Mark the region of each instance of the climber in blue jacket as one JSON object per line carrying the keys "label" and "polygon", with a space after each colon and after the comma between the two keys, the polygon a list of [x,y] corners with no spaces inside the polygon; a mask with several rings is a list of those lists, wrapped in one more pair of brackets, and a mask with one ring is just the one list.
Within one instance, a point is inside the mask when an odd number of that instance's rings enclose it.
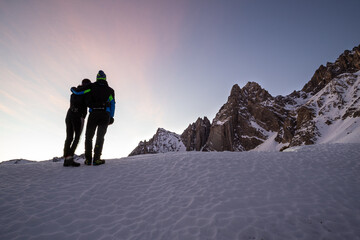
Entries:
{"label": "climber in blue jacket", "polygon": [[[106,80],[106,76],[104,72],[100,70],[97,75],[97,81],[85,87],[71,88],[72,92],[77,95],[86,95],[86,101],[90,112],[87,124],[85,136],[85,165],[97,165],[104,164],[106,160],[101,160],[101,156],[104,142],[104,137],[106,133],[108,125],[112,125],[114,121],[115,103],[115,93],[113,89],[109,86]],[[93,138],[97,129],[97,134],[96,141],[94,149],[93,149],[93,139]],[[94,155],[92,155],[92,150],[94,151]]]}

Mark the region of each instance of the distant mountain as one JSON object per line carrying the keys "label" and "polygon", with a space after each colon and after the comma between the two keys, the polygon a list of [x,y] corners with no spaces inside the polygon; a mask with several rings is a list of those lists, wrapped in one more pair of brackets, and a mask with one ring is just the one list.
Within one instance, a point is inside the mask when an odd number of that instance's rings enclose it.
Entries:
{"label": "distant mountain", "polygon": [[177,134],[166,130],[162,128],[159,128],[154,136],[148,141],[141,141],[137,147],[131,152],[129,156],[132,156],[141,154],[156,153],[175,152],[182,151],[186,151],[186,148],[181,139],[180,135]]}
{"label": "distant mountain", "polygon": [[[0,164],[8,165],[13,164],[22,164],[35,163],[39,161],[28,160],[24,159],[13,159],[15,160],[11,160],[0,162]],[[64,158],[62,157],[53,157],[52,159],[48,160],[40,161],[43,162],[63,162],[64,160]],[[85,154],[77,155],[75,153],[74,158],[74,160],[77,161],[84,161],[85,157]]]}
{"label": "distant mountain", "polygon": [[216,115],[212,123],[208,140],[203,149],[206,151],[247,151],[253,149],[267,139],[269,132],[278,132],[284,121],[282,117],[288,114],[285,109],[279,106],[278,99],[273,98],[268,92],[260,87],[260,85],[254,82],[249,82],[241,89],[238,85],[234,85],[229,96],[227,101]]}
{"label": "distant mountain", "polygon": [[[207,118],[199,119],[188,127],[180,136],[174,133],[170,133],[178,140],[179,146],[184,145],[187,151],[228,151],[271,150],[281,150],[289,147],[331,142],[360,142],[360,45],[351,51],[346,51],[333,63],[329,63],[325,66],[321,65],[310,80],[300,91],[296,91],[286,96],[272,96],[256,82],[249,82],[241,89],[236,83],[232,88],[227,101],[219,110],[211,124]],[[179,151],[177,147],[165,147],[161,148],[158,146],[168,146],[169,139],[156,137],[156,147],[152,147],[154,140],[148,142],[141,142],[131,155],[172,151]]]}
{"label": "distant mountain", "polygon": [[6,165],[17,164],[23,164],[34,163],[35,161],[28,160],[22,159],[14,159],[12,160],[11,160],[0,162],[0,164]]}

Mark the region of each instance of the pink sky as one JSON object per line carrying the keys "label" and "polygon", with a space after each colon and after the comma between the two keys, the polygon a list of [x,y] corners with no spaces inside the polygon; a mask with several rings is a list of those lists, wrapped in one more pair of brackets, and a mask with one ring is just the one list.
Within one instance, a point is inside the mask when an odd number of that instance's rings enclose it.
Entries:
{"label": "pink sky", "polygon": [[[340,4],[332,2],[323,7],[324,11],[318,12],[320,5],[311,1],[302,3],[284,3],[278,0],[271,4],[266,1],[192,1],[188,0],[84,1],[0,1],[0,161],[18,158],[42,160],[61,155],[65,136],[65,115],[69,105],[70,87],[78,85],[84,77],[94,81],[97,72],[101,69],[106,72],[109,84],[116,91],[116,103],[115,124],[109,128],[105,141],[103,158],[126,157],[140,141],[151,138],[159,126],[180,134],[189,124],[206,115],[211,121],[226,99],[233,84],[245,85],[247,81],[257,81],[272,94],[288,94],[294,90],[299,90],[310,78],[319,65],[333,60],[345,50],[359,44],[360,35],[353,26],[357,21],[352,19],[359,3],[355,1]],[[76,153],[83,153],[83,136]],[[334,29],[339,29],[339,34],[332,36]]]}
{"label": "pink sky", "polygon": [[[107,73],[109,84],[115,89],[117,102],[116,123],[108,134],[105,149],[114,148],[113,154],[105,154],[114,157],[127,155],[143,136],[150,137],[155,127],[161,125],[164,114],[161,107],[154,103],[151,84],[145,76],[155,54],[169,54],[176,49],[182,16],[182,4],[173,5],[177,11],[161,16],[162,8],[160,4],[138,6],[125,3],[109,5],[102,2],[86,4],[78,1],[54,1],[46,3],[42,1],[30,1],[25,4],[1,3],[1,12],[7,21],[1,23],[1,46],[7,56],[2,55],[0,69],[2,76],[8,76],[2,79],[0,110],[2,126],[2,147],[9,145],[14,151],[7,155],[5,148],[1,150],[1,159],[18,158],[42,159],[61,155],[65,132],[64,118],[69,104],[70,87],[79,84],[84,77],[94,81],[97,70],[102,69]],[[144,129],[137,127],[129,132],[122,126],[139,123],[138,119],[145,119],[152,128]],[[120,141],[115,135],[126,135],[131,139]],[[78,153],[82,153],[83,147],[80,143]],[[123,150],[119,146],[129,144]],[[157,33],[166,30],[166,35]],[[128,117],[123,116],[124,108]]]}

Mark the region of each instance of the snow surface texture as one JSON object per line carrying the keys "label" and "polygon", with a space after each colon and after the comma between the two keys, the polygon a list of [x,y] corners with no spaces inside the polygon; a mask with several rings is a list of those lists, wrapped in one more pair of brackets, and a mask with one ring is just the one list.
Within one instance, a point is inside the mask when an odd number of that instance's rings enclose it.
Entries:
{"label": "snow surface texture", "polygon": [[265,239],[360,239],[360,144],[328,144],[298,147],[282,152],[187,152],[137,156],[115,160],[108,160],[104,166],[82,166],[78,168],[63,168],[61,162],[43,162],[23,164],[0,164],[0,239],[192,239]]}

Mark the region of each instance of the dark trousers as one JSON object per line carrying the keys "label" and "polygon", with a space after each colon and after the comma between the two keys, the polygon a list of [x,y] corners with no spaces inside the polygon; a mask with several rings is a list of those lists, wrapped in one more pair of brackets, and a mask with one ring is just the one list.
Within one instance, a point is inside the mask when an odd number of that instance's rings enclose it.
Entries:
{"label": "dark trousers", "polygon": [[83,130],[84,120],[80,113],[77,113],[73,112],[69,109],[65,120],[66,126],[66,138],[64,146],[64,157],[73,156],[79,142],[82,131]]}
{"label": "dark trousers", "polygon": [[[90,113],[87,124],[85,136],[85,156],[87,160],[91,161],[92,159],[94,160],[99,160],[102,153],[103,146],[104,142],[104,137],[106,133],[108,125],[109,125],[110,117],[109,113],[105,111],[94,111]],[[93,142],[93,138],[95,134],[96,128],[97,129],[96,144],[95,142],[94,153],[94,157],[92,158]]]}

